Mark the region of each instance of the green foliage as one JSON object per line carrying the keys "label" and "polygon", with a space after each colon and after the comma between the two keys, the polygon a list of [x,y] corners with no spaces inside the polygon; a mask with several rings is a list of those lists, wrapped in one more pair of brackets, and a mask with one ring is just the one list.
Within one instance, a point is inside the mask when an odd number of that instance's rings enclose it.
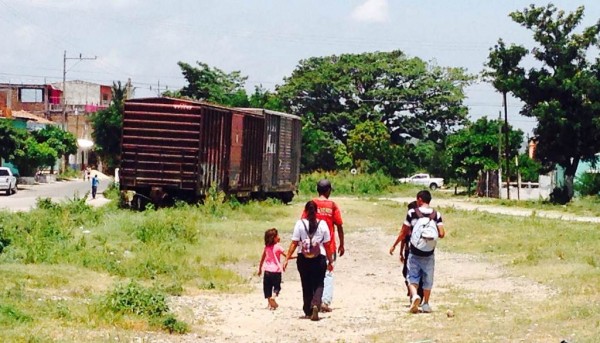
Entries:
{"label": "green foliage", "polygon": [[248,107],[250,104],[244,86],[247,77],[241,75],[240,71],[235,71],[227,73],[217,68],[211,67],[205,63],[197,62],[197,67],[194,67],[184,62],[177,62],[188,84],[178,92],[178,95],[198,100],[202,100],[233,107]]}
{"label": "green foliage", "polygon": [[[47,143],[49,147],[55,150],[59,156],[64,156],[70,154],[75,154],[77,151],[77,143],[75,135],[69,132],[64,130],[57,126],[53,125],[47,125],[42,129],[38,131],[34,131],[33,135],[39,143]],[[54,164],[50,165],[53,166]]]}
{"label": "green foliage", "polygon": [[576,180],[575,185],[575,189],[580,195],[587,196],[600,196],[600,173],[582,173]]}
{"label": "green foliage", "polygon": [[104,191],[102,195],[106,198],[112,200],[119,200],[120,196],[120,192],[119,188],[117,184],[113,182],[112,181]]}
{"label": "green foliage", "polygon": [[27,138],[27,132],[22,129],[18,129],[12,126],[12,120],[0,118],[0,158],[7,160],[12,160],[15,156],[18,149],[25,145],[25,141]]}
{"label": "green foliage", "polygon": [[[584,28],[578,34],[575,30],[581,22],[584,12],[584,6],[579,7],[575,12],[567,13],[559,11],[553,4],[539,7],[532,5],[522,10],[510,14],[512,20],[531,31],[537,46],[529,50],[521,46],[513,45],[507,49],[502,39],[491,51],[487,65],[489,69],[487,74],[493,78],[494,86],[501,92],[510,92],[526,104],[521,111],[524,116],[536,117],[538,124],[534,131],[537,140],[536,159],[540,161],[544,170],[552,170],[557,163],[565,169],[564,195],[568,201],[573,197],[572,181],[580,160],[591,159],[600,149],[600,122],[596,116],[600,107],[600,60],[588,58],[587,53],[592,53],[600,38],[600,24]],[[536,67],[526,69],[519,64],[530,54],[537,62]]]}
{"label": "green foliage", "polygon": [[338,196],[342,194],[361,195],[379,195],[388,192],[394,184],[394,180],[382,172],[377,172],[372,174],[360,173],[353,175],[349,171],[337,172],[326,172],[319,171],[309,174],[303,174],[299,186],[299,190],[302,194],[317,195],[316,186],[317,182],[322,178],[326,178],[330,180],[334,188],[333,194]]}
{"label": "green foliage", "polygon": [[206,213],[216,217],[222,216],[224,212],[224,209],[227,205],[225,201],[226,195],[223,191],[218,188],[215,182],[208,190],[203,202],[202,210]]}
{"label": "green foliage", "polygon": [[107,294],[102,304],[112,312],[124,314],[131,314],[152,317],[158,317],[162,316],[168,312],[169,308],[167,304],[165,295],[156,290],[145,288],[135,281],[131,281],[127,284],[123,284],[119,285],[113,290]]}
{"label": "green foliage", "polygon": [[446,135],[454,126],[463,122],[466,118],[467,111],[462,102],[464,98],[463,88],[471,79],[460,68],[444,68],[428,64],[418,58],[410,58],[400,51],[392,51],[309,58],[301,61],[290,77],[285,78],[285,83],[276,89],[287,107],[294,113],[310,116],[310,122],[315,126],[331,134],[338,140],[345,143],[349,133],[360,123],[370,120],[380,120],[386,125],[394,142],[399,143],[405,141],[406,136],[422,139],[426,138],[436,141]]}
{"label": "green foliage", "polygon": [[342,143],[336,141],[332,134],[324,131],[321,129],[315,126],[309,121],[303,118],[302,140],[301,163],[301,170],[304,172],[312,171],[317,169],[330,170],[334,170],[338,169],[336,158],[336,152],[342,151],[336,147]]}
{"label": "green foliage", "polygon": [[255,92],[250,96],[249,101],[249,106],[253,108],[263,108],[278,111],[282,111],[284,110],[282,101],[280,99],[276,94],[269,91],[263,88],[261,84],[260,86],[255,86]]}
{"label": "green foliage", "polygon": [[57,176],[58,181],[59,180],[72,179],[76,179],[81,177],[81,172],[68,166]]}
{"label": "green foliage", "polygon": [[178,240],[182,240],[188,243],[195,243],[198,239],[196,230],[193,226],[187,225],[178,218],[162,215],[157,215],[148,220],[144,220],[137,225],[134,229],[135,235],[137,239],[144,243],[162,243],[167,244],[170,242],[177,242]]}
{"label": "green foliage", "polygon": [[39,167],[47,167],[54,166],[57,158],[57,152],[48,145],[48,143],[38,143],[34,137],[29,136],[17,150],[15,151],[13,159],[11,161],[19,170],[19,171],[22,176],[33,176]]}
{"label": "green foliage", "polygon": [[[541,164],[539,162],[532,159],[526,154],[520,154],[518,157],[518,169],[521,175],[522,182],[538,182],[541,168]],[[512,174],[515,174],[517,169],[516,165],[513,167],[511,167]],[[516,175],[514,175],[512,179],[516,179]]]}
{"label": "green foliage", "polygon": [[[471,124],[448,137],[446,154],[449,156],[450,165],[452,166],[452,174],[456,179],[461,180],[463,185],[470,185],[473,181],[477,179],[479,172],[486,170],[494,170],[498,169],[498,157],[499,139],[501,143],[500,147],[503,155],[505,150],[505,141],[504,136],[499,137],[499,128],[505,126],[500,120],[488,120],[486,116]],[[509,152],[511,156],[516,156],[519,147],[523,139],[523,132],[520,130],[514,130],[509,124]]]}
{"label": "green foliage", "polygon": [[112,85],[112,99],[111,103],[107,109],[101,110],[92,115],[90,119],[93,127],[92,135],[95,143],[95,151],[100,157],[110,173],[112,173],[116,167],[120,166],[120,155],[121,153],[120,138],[122,134],[124,103],[126,95],[126,88],[122,86],[120,81]]}
{"label": "green foliage", "polygon": [[74,239],[74,228],[90,224],[96,224],[99,219],[99,213],[95,212],[85,202],[85,198],[75,197],[62,204],[53,203],[49,198],[37,200],[37,208],[29,213],[22,213],[11,219],[0,217],[0,225],[3,229],[4,239],[9,240],[11,244],[5,248],[3,253],[7,259],[24,263],[48,263],[53,264],[63,262],[70,251],[76,249]]}
{"label": "green foliage", "polygon": [[177,320],[175,316],[171,314],[169,314],[164,317],[161,324],[164,330],[166,330],[171,334],[175,333],[180,334],[184,334],[188,332],[189,330],[187,323]]}
{"label": "green foliage", "polygon": [[14,325],[18,323],[24,323],[33,321],[33,318],[31,316],[24,313],[12,306],[7,304],[0,304],[0,327],[9,327]]}

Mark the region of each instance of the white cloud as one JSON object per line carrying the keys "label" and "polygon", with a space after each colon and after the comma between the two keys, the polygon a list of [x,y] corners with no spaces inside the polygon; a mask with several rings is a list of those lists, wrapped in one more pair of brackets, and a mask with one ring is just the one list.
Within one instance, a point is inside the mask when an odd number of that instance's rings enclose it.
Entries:
{"label": "white cloud", "polygon": [[366,0],[365,2],[354,9],[351,15],[351,18],[357,21],[368,22],[375,22],[380,23],[389,21],[388,8],[388,0]]}

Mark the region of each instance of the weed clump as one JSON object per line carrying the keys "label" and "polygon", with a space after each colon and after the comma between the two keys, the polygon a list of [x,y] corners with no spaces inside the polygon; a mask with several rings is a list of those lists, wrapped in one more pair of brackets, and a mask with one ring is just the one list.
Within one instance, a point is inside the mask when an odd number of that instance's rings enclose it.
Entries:
{"label": "weed clump", "polygon": [[184,322],[177,320],[175,316],[169,312],[169,308],[166,301],[166,296],[160,290],[153,288],[146,288],[133,280],[127,284],[116,285],[116,288],[108,293],[101,302],[101,308],[118,315],[132,315],[145,318],[151,326],[158,327],[171,333],[175,333],[182,334],[188,332],[188,325]]}

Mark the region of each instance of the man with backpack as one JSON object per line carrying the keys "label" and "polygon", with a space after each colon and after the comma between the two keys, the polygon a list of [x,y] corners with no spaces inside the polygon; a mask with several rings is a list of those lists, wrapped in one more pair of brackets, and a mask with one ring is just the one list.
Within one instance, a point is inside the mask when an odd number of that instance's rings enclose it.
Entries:
{"label": "man with backpack", "polygon": [[[416,313],[419,311],[419,304],[423,313],[429,313],[432,311],[429,304],[429,300],[433,283],[435,260],[434,253],[437,241],[445,236],[445,231],[443,225],[441,214],[429,206],[432,197],[430,191],[424,190],[417,193],[417,204],[416,208],[410,209],[408,211],[399,236],[390,250],[392,252],[396,245],[403,240],[406,236],[410,235],[409,251],[407,265],[408,270],[407,279],[411,297],[410,313]],[[423,300],[417,293],[417,289],[421,280],[423,284]]]}

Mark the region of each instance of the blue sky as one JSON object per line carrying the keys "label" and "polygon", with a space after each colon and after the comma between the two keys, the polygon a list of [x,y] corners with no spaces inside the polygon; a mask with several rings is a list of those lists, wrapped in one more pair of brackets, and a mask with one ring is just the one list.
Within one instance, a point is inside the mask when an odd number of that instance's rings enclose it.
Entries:
{"label": "blue sky", "polygon": [[[531,3],[546,5],[548,1],[484,0],[260,0],[190,0],[172,1],[128,0],[0,0],[0,27],[3,33],[3,52],[0,56],[0,82],[25,83],[61,82],[63,69],[63,52],[67,50],[67,57],[98,57],[92,61],[67,60],[67,80],[77,79],[106,84],[131,78],[138,97],[156,95],[158,84],[162,90],[180,88],[186,83],[176,62],[181,61],[193,64],[198,60],[227,71],[239,70],[248,77],[248,90],[259,84],[271,90],[294,70],[300,60],[314,56],[400,49],[410,56],[415,56],[442,66],[462,67],[474,74],[482,70],[490,48],[502,37],[506,41],[532,46],[531,34],[507,17],[511,11],[523,9]],[[488,84],[476,83],[467,90],[467,102],[473,120],[485,115],[496,117],[501,109],[501,97]],[[559,8],[570,12],[580,5],[587,7],[583,26],[591,25],[600,19],[600,1],[562,1],[552,1]],[[509,122],[529,134],[535,123],[533,119],[518,116],[519,105],[515,99],[509,99]]]}

